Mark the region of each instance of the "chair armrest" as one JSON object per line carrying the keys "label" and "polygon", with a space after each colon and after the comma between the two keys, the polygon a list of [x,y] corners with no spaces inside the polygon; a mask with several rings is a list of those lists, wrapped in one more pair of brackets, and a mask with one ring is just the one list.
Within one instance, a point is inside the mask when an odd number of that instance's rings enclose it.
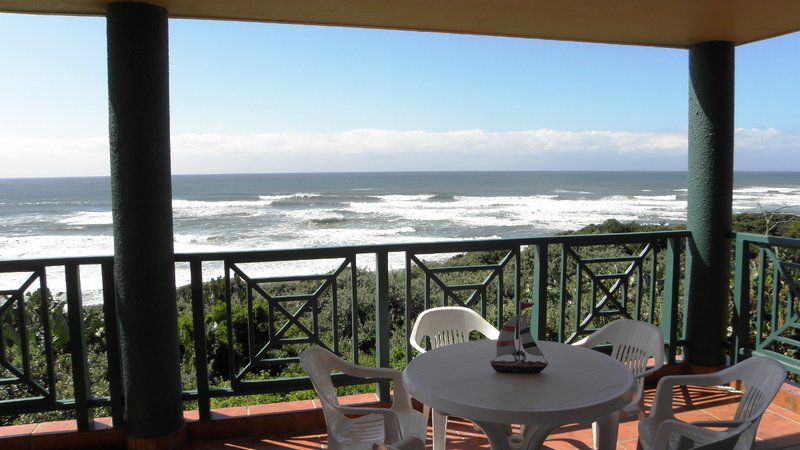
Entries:
{"label": "chair armrest", "polygon": [[669,450],[670,436],[673,434],[688,438],[700,444],[709,442],[719,438],[719,433],[697,426],[676,420],[672,419],[668,419],[661,423],[658,428],[653,448],[655,450]]}
{"label": "chair armrest", "polygon": [[338,358],[334,359],[332,358],[329,363],[332,370],[339,371],[352,376],[367,378],[375,378],[394,379],[392,380],[400,379],[402,376],[401,372],[395,369],[387,368],[369,367],[352,364]]}
{"label": "chair armrest", "polygon": [[724,373],[728,370],[723,370],[718,372],[709,374],[689,375],[672,375],[663,377],[659,381],[658,386],[669,384],[671,387],[687,385],[696,386],[712,386],[723,385],[733,380]]}
{"label": "chair armrest", "polygon": [[354,407],[336,406],[335,408],[343,414],[356,415],[378,414],[384,416],[384,438],[386,443],[393,443],[401,439],[402,435],[398,415],[390,409],[383,408],[363,407]]}
{"label": "chair armrest", "polygon": [[394,381],[402,380],[402,373],[396,369],[388,368],[367,367],[354,365],[347,363],[347,365],[338,368],[341,372],[358,377],[367,378],[373,378],[390,379]]}
{"label": "chair armrest", "polygon": [[745,421],[727,421],[721,420],[719,421],[697,421],[689,422],[689,424],[696,426],[708,428],[734,428],[738,427],[747,422]]}
{"label": "chair armrest", "polygon": [[660,365],[655,365],[649,369],[646,370],[640,374],[634,377],[637,378],[643,378],[648,376],[654,373],[663,367],[664,364]]}
{"label": "chair armrest", "polygon": [[427,350],[423,347],[413,339],[410,339],[410,345],[416,350],[420,353],[425,353],[426,351]]}
{"label": "chair armrest", "polygon": [[341,360],[334,360],[331,365],[333,369],[358,377],[390,379],[394,382],[394,396],[392,408],[399,411],[412,409],[411,401],[403,382],[402,377],[402,372],[391,368],[386,368],[368,367],[357,365]]}
{"label": "chair armrest", "polygon": [[596,332],[589,335],[578,341],[572,343],[573,346],[578,346],[591,349],[597,346],[597,342],[598,340],[596,334],[598,333]]}

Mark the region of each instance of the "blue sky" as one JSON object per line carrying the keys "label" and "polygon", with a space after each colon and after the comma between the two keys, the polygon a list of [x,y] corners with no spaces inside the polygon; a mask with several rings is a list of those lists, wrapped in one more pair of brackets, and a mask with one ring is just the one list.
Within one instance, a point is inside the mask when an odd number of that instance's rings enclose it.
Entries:
{"label": "blue sky", "polygon": [[[684,170],[686,166],[688,55],[684,50],[425,33],[229,22],[174,20],[170,24],[173,171],[177,173],[361,170],[590,170],[595,169]],[[101,18],[0,15],[0,59],[0,177],[108,174],[105,21]],[[737,170],[800,170],[800,85],[800,34],[794,34],[737,48],[736,92]]]}

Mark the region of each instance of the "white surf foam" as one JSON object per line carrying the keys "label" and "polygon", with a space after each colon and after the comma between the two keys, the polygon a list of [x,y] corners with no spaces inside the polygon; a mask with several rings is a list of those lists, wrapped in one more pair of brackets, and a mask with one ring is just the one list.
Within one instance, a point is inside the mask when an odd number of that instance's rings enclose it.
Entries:
{"label": "white surf foam", "polygon": [[[634,221],[649,223],[680,223],[686,220],[685,189],[675,189],[675,194],[651,195],[644,189],[634,195],[612,195],[600,198],[587,197],[589,191],[561,192],[554,194],[519,196],[490,196],[456,195],[446,201],[434,201],[435,194],[394,194],[373,196],[366,200],[356,200],[335,208],[293,204],[291,209],[274,207],[274,201],[320,197],[324,194],[302,192],[260,196],[256,199],[208,201],[177,199],[173,201],[175,221],[175,250],[181,253],[255,250],[260,249],[305,248],[354,245],[444,241],[467,235],[479,239],[510,235],[531,235],[575,229],[612,218],[625,222]],[[29,215],[11,216],[3,225],[10,228],[0,239],[0,259],[41,258],[113,254],[113,238],[109,235],[89,234],[87,226],[111,224],[111,211],[78,211],[56,219],[55,224],[64,228],[55,235],[30,234],[30,223],[52,225],[52,216]],[[748,186],[734,190],[734,211],[757,211],[785,205],[800,205],[800,187]],[[261,268],[276,276],[328,270],[322,262],[289,262]],[[87,292],[97,291],[101,285],[99,268],[81,268],[82,286]],[[222,265],[213,262],[204,276],[208,278],[221,275]],[[360,255],[358,263],[360,267],[374,268],[374,258]],[[389,255],[392,268],[402,268],[404,261],[401,255]],[[178,279],[188,279],[188,267],[179,266],[176,273]],[[42,233],[53,233],[53,227],[42,227]],[[56,279],[51,285],[58,286],[57,270],[51,273]],[[448,255],[436,255],[432,258],[444,258]]]}
{"label": "white surf foam", "polygon": [[105,225],[109,225],[113,224],[112,214],[111,211],[104,211],[100,212],[92,211],[81,211],[59,220],[58,222],[65,225],[74,226]]}

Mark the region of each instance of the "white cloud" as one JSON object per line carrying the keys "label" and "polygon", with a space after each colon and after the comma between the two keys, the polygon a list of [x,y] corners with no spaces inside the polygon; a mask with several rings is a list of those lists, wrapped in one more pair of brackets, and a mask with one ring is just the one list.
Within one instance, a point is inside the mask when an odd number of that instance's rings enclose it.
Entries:
{"label": "white cloud", "polygon": [[645,133],[602,131],[568,132],[547,129],[505,132],[489,132],[481,130],[466,130],[442,132],[363,129],[336,133],[265,133],[242,135],[229,135],[212,133],[198,134],[179,134],[173,138],[173,151],[175,155],[203,153],[217,155],[237,153],[248,155],[310,154],[320,152],[339,154],[369,154],[373,155],[439,152],[468,155],[500,152],[507,154],[535,154],[559,152],[577,153],[590,152],[632,153],[657,151],[680,152],[687,148],[686,132]]}
{"label": "white cloud", "polygon": [[[218,172],[349,170],[440,170],[454,169],[491,170],[539,170],[572,168],[576,170],[607,169],[658,169],[673,170],[686,168],[687,130],[658,132],[582,131],[573,132],[547,129],[501,132],[466,130],[440,132],[362,129],[333,133],[278,132],[235,135],[216,133],[181,133],[172,136],[173,169],[175,173]],[[0,177],[31,176],[104,175],[108,172],[108,137],[50,139],[18,137],[0,137]],[[736,150],[740,160],[756,161],[755,155],[781,157],[800,150],[800,132],[779,130],[772,128],[742,128],[736,130]],[[785,160],[774,165],[777,170],[800,170],[800,166],[787,167]],[[741,170],[764,170],[764,167],[736,167]]]}

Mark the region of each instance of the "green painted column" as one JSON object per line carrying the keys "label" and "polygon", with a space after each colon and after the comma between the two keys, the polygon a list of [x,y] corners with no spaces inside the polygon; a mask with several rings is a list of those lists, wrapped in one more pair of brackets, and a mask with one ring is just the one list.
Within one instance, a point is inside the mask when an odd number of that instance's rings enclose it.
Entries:
{"label": "green painted column", "polygon": [[730,270],[729,264],[730,252],[729,232],[731,232],[734,141],[734,44],[727,42],[707,42],[694,45],[689,50],[689,70],[690,74],[689,99],[688,200],[688,228],[693,234],[693,243],[690,247],[687,269],[689,282],[688,289],[687,335],[688,343],[686,358],[691,365],[716,366],[724,363],[723,346],[726,336]]}
{"label": "green painted column", "polygon": [[118,298],[118,309],[126,414],[126,429],[130,438],[162,438],[179,429],[183,423],[175,288],[170,153],[168,75],[168,22],[166,9],[146,3],[111,3],[107,10],[108,68],[111,178],[115,257],[114,272]]}

